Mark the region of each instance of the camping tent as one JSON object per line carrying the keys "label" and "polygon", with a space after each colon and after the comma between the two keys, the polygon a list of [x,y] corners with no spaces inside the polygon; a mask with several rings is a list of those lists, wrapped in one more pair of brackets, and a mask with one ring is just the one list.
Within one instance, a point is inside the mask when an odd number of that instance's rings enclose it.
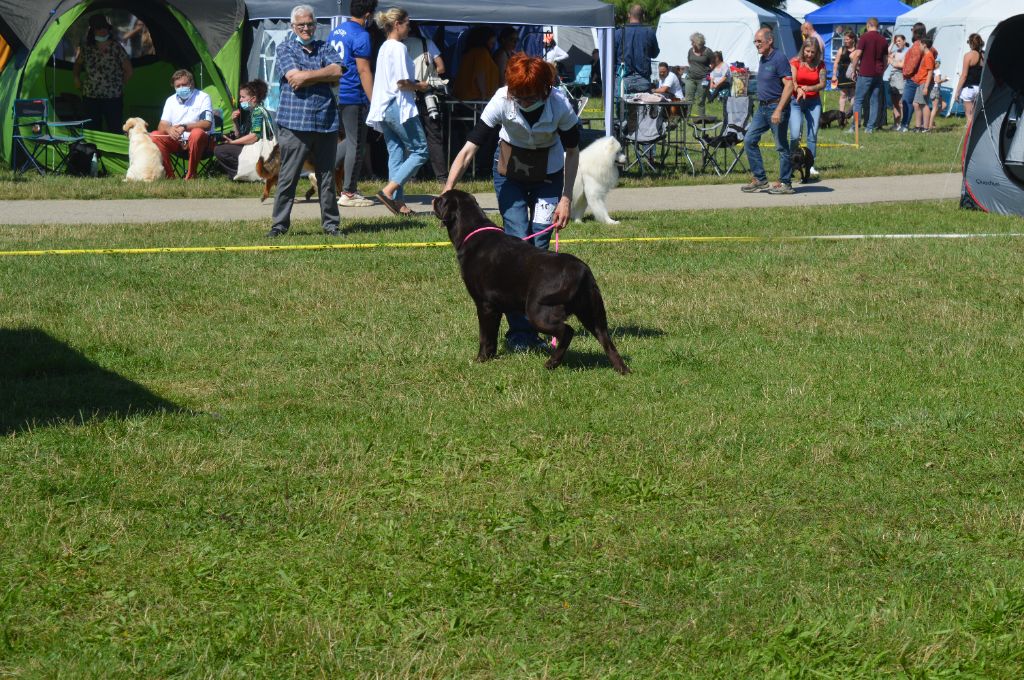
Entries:
{"label": "camping tent", "polygon": [[709,48],[722,52],[727,63],[742,62],[755,70],[760,57],[753,44],[754,34],[763,24],[772,27],[777,36],[776,47],[788,56],[795,56],[796,46],[791,31],[780,24],[779,17],[774,13],[742,0],[691,0],[661,15],[657,29],[657,39],[661,49],[659,60],[674,65],[687,65],[687,53],[691,46],[689,36],[695,32],[703,33]]}
{"label": "camping tent", "polygon": [[961,205],[1002,214],[1024,215],[1024,73],[1020,69],[1019,46],[1024,40],[1024,13],[999,23],[991,35],[982,77],[980,96],[977,101],[973,120],[969,121],[963,149],[963,183]]}
{"label": "camping tent", "polygon": [[[152,127],[157,123],[165,98],[171,94],[170,75],[176,68],[189,68],[196,77],[197,85],[210,94],[216,108],[230,108],[233,94],[238,88],[244,6],[241,0],[85,0],[74,4],[53,0],[30,3],[20,0],[0,0],[0,34],[14,47],[14,57],[0,75],[0,158],[9,163],[11,159],[13,101],[20,98],[46,98],[52,103],[51,116],[79,118],[71,72],[76,41],[84,32],[87,15],[101,12],[109,16],[132,16],[144,21],[152,37],[154,54],[133,57],[134,75],[125,88],[125,114],[143,117]],[[100,148],[105,169],[112,172],[124,172],[127,162],[127,140],[123,135],[88,130],[85,137]]]}
{"label": "camping tent", "polygon": [[901,33],[910,39],[912,25],[917,22],[924,23],[929,32],[934,31],[934,46],[942,63],[942,71],[950,80],[947,86],[954,88],[959,79],[964,55],[968,48],[966,41],[969,34],[978,33],[987,42],[995,26],[1003,19],[1012,15],[1022,7],[1020,0],[933,0],[898,17],[893,33]]}
{"label": "camping tent", "polygon": [[802,22],[805,16],[810,13],[819,9],[818,5],[808,0],[785,0],[782,6],[783,11],[784,11],[798,21]]}

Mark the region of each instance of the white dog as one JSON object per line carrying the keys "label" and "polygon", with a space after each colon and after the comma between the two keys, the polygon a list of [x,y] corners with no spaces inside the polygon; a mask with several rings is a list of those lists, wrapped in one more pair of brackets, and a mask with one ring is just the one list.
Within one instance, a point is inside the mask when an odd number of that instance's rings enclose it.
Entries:
{"label": "white dog", "polygon": [[135,117],[127,119],[122,129],[129,134],[129,166],[124,181],[152,181],[164,177],[164,170],[160,150],[148,135],[146,122],[140,118]]}
{"label": "white dog", "polygon": [[620,166],[626,162],[626,157],[622,152],[621,145],[614,137],[606,136],[592,143],[581,151],[579,157],[579,166],[573,190],[573,198],[571,208],[571,218],[581,222],[588,205],[597,221],[607,224],[619,224],[609,216],[605,203],[605,197],[618,183]]}

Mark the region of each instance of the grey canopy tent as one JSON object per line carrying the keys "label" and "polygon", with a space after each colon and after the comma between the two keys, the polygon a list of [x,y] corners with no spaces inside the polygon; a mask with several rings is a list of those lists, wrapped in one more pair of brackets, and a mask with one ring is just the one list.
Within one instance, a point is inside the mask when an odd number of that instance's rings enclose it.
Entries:
{"label": "grey canopy tent", "polygon": [[1002,214],[1024,215],[1024,76],[1020,68],[1019,46],[1024,40],[1024,13],[999,23],[990,38],[974,114],[965,138],[963,152],[963,180],[961,206]]}
{"label": "grey canopy tent", "polygon": [[[602,53],[606,56],[602,59],[605,109],[605,129],[611,131],[613,68],[612,30],[615,24],[614,6],[599,0],[522,0],[516,3],[503,0],[479,0],[473,3],[462,0],[403,0],[399,5],[408,12],[412,19],[419,22],[443,22],[463,24],[483,23],[540,26],[567,26],[599,29]],[[295,3],[278,0],[245,0],[250,21],[286,18]],[[347,16],[349,9],[349,0],[316,0],[307,3],[314,8],[318,17]],[[388,6],[386,2],[380,2],[382,8]]]}

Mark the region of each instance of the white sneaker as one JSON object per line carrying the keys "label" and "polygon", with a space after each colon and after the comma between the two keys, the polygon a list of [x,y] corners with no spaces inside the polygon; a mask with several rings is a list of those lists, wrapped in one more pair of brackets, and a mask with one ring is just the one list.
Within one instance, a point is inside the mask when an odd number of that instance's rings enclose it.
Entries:
{"label": "white sneaker", "polygon": [[812,178],[817,178],[819,175],[818,171],[812,166],[809,170],[809,176]]}
{"label": "white sneaker", "polygon": [[368,207],[374,205],[374,201],[363,196],[356,192],[351,194],[341,192],[338,198],[338,205],[341,207]]}

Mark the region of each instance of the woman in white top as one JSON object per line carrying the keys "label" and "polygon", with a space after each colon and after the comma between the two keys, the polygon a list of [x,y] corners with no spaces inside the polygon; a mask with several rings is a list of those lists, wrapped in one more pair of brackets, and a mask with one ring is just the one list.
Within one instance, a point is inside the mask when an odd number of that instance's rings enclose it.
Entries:
{"label": "woman in white top", "polygon": [[708,100],[714,100],[723,92],[728,92],[731,84],[731,73],[729,64],[725,62],[721,51],[714,51],[712,58],[713,67],[709,75],[709,91]]}
{"label": "woman in white top", "polygon": [[424,131],[418,116],[414,92],[425,92],[429,87],[428,83],[413,80],[414,67],[403,40],[409,36],[409,14],[401,8],[393,7],[375,15],[375,21],[388,37],[379,50],[367,124],[382,133],[387,144],[389,181],[376,197],[394,214],[409,216],[413,214],[403,200],[403,186],[427,160],[428,152]]}
{"label": "woman in white top", "polygon": [[[505,233],[521,238],[532,237],[536,247],[547,249],[551,234],[550,227],[561,229],[568,221],[572,194],[578,167],[580,134],[578,117],[562,92],[553,88],[558,83],[554,67],[540,58],[517,53],[509,59],[506,74],[507,86],[499,88],[483,110],[479,123],[468,135],[468,141],[453,161],[444,190],[453,189],[467,167],[471,165],[478,148],[497,134],[500,141],[493,168],[494,187]],[[506,336],[506,345],[510,351],[520,351],[544,345],[522,313],[508,313],[509,330]]]}

